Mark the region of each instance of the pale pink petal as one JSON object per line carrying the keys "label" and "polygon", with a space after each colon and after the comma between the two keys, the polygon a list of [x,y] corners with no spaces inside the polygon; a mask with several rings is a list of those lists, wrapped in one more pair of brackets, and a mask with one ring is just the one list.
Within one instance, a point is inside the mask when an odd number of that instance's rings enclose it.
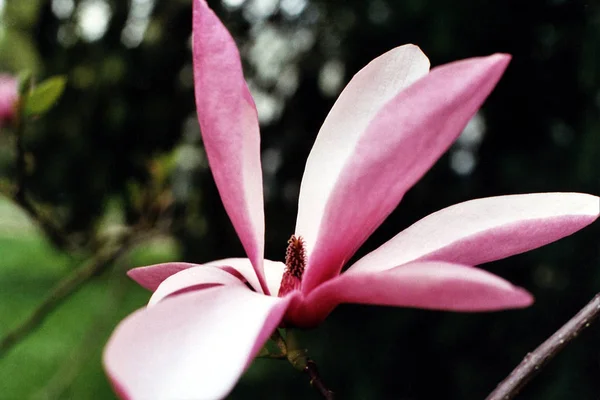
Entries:
{"label": "pale pink petal", "polygon": [[308,158],[300,190],[296,233],[303,236],[308,252],[314,247],[327,202],[345,166],[351,158],[355,156],[356,146],[366,131],[368,126],[380,110],[403,89],[428,73],[430,64],[428,59],[416,45],[405,45],[394,49],[373,60],[355,75],[340,95],[323,124]]}
{"label": "pale pink petal", "polygon": [[220,268],[213,266],[202,265],[183,270],[169,277],[163,281],[153,294],[148,302],[148,306],[153,306],[163,300],[172,295],[222,285],[229,285],[245,287],[245,283],[241,280],[230,273]]}
{"label": "pale pink petal", "polygon": [[[435,68],[430,73],[407,88],[384,106],[353,146],[352,152],[336,180],[334,188],[324,187],[328,194],[327,203],[322,214],[317,237],[310,231],[309,259],[302,286],[303,293],[307,293],[320,283],[337,275],[344,264],[373,231],[397,205],[405,193],[431,166],[452,143],[497,83],[510,59],[509,55],[497,54],[487,57],[464,60]],[[325,160],[315,167],[324,171],[329,168]],[[305,236],[304,231],[298,229],[295,234]]]}
{"label": "pale pink petal", "polygon": [[239,286],[223,286],[184,294],[165,300],[152,307],[140,309],[122,321],[113,333],[104,351],[103,361],[107,373],[119,395],[127,399],[223,399],[231,390],[247,366],[280,322],[290,299],[265,296]]}
{"label": "pale pink petal", "polygon": [[364,272],[352,274],[343,274],[323,284],[310,293],[304,302],[304,307],[297,307],[289,318],[303,326],[311,326],[321,321],[340,303],[355,303],[418,308],[466,312],[479,311],[490,311],[530,306],[533,300],[531,295],[523,289],[515,286],[501,278],[478,268],[441,262],[417,262],[379,272]]}
{"label": "pale pink petal", "polygon": [[348,269],[347,273],[358,271],[380,271],[416,260],[436,260],[475,265],[503,258],[539,247],[569,235],[593,222],[600,214],[600,199],[595,196],[577,193],[541,193],[495,197],[473,200],[451,206],[428,216],[417,222],[365,257]]}
{"label": "pale pink petal", "polygon": [[[251,286],[257,290],[259,290],[258,280],[257,279],[249,259],[245,258],[229,258],[227,259],[222,259],[203,264],[209,266],[216,266],[231,272],[235,271],[241,275]],[[281,281],[285,267],[285,263],[264,259],[264,269],[266,282],[270,293],[274,295],[278,293]]]}
{"label": "pale pink petal", "polygon": [[193,0],[193,56],[196,103],[203,140],[210,166],[223,203],[248,256],[253,265],[263,290],[268,290],[263,275],[264,219],[259,127],[256,108],[244,79],[238,50],[233,39],[214,13],[203,0]]}
{"label": "pale pink petal", "polygon": [[130,269],[127,273],[128,276],[134,280],[140,285],[148,290],[155,291],[164,280],[168,278],[168,277],[188,268],[199,266],[199,264],[176,262],[171,262],[167,263],[164,263]]}
{"label": "pale pink petal", "polygon": [[[206,266],[217,267],[228,272],[236,277],[248,282],[255,290],[260,292],[260,285],[252,264],[248,258],[227,258],[213,261],[201,264],[178,262],[171,262],[136,268],[130,270],[126,273],[139,284],[148,290],[155,291],[162,282],[170,276],[188,268]],[[264,260],[265,270],[265,277],[270,293],[278,293],[283,273],[285,269],[285,263],[268,260]]]}

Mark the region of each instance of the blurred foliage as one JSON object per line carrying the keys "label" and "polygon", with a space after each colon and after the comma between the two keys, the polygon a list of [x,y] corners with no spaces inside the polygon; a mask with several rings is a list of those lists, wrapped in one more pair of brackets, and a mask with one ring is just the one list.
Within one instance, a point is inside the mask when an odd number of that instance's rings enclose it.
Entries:
{"label": "blurred foliage", "polygon": [[[107,337],[120,319],[145,302],[149,295],[124,279],[124,268],[175,259],[199,262],[223,257],[240,256],[244,253],[223,209],[204,155],[195,116],[190,46],[191,4],[190,0],[5,0],[0,25],[0,70],[16,73],[29,69],[38,82],[58,74],[69,79],[64,94],[46,116],[29,122],[25,135],[28,163],[27,187],[30,198],[50,212],[63,228],[84,243],[95,241],[110,221],[153,225],[168,216],[168,228],[175,238],[165,237],[136,250],[115,268],[97,277],[48,318],[39,330],[0,359],[0,398],[110,398],[112,394],[101,369],[100,354]],[[419,218],[456,202],[492,195],[544,191],[576,191],[600,194],[600,8],[596,2],[577,0],[483,1],[393,0],[215,0],[210,3],[237,39],[261,119],[267,223],[266,256],[281,260],[295,223],[297,195],[304,165],[318,129],[344,83],[375,56],[408,41],[419,45],[436,65],[467,57],[507,51],[514,60],[480,114],[482,138],[457,143],[407,195],[401,204],[356,256],[365,254]],[[344,399],[482,399],[530,351],[600,291],[600,229],[597,224],[572,237],[534,252],[490,264],[487,268],[534,293],[538,302],[528,310],[483,314],[461,314],[355,306],[340,306],[322,327],[306,333],[304,339],[326,382]],[[13,223],[14,209],[0,207],[0,247],[4,259],[0,269],[0,335],[28,315],[56,282],[78,265],[80,255],[68,256],[54,250],[24,217]],[[524,399],[596,398],[600,390],[600,326],[593,326],[535,379],[520,396]],[[235,398],[317,398],[303,376],[279,361],[257,359],[230,397]],[[0,136],[0,188],[16,176],[13,138],[8,132]]]}
{"label": "blurred foliage", "polygon": [[58,101],[64,90],[67,82],[65,77],[61,76],[56,76],[47,79],[34,88],[20,100],[25,103],[24,112],[25,116],[36,116],[46,112]]}

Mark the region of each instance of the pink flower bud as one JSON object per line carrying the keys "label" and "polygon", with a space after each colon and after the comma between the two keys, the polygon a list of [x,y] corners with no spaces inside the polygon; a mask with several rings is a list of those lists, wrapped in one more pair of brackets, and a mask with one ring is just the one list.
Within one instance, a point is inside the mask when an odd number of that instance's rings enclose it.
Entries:
{"label": "pink flower bud", "polygon": [[0,128],[11,122],[14,119],[16,111],[16,104],[19,96],[18,93],[18,79],[13,76],[5,74],[0,74]]}

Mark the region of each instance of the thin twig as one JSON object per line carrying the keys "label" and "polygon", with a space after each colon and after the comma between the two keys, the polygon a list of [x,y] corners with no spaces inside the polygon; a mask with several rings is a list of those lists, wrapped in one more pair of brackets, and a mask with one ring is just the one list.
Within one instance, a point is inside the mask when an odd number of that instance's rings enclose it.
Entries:
{"label": "thin twig", "polygon": [[26,151],[24,142],[25,140],[25,116],[23,110],[26,105],[22,104],[19,107],[20,111],[15,121],[16,153],[16,190],[14,194],[14,199],[38,224],[53,244],[60,249],[69,250],[73,250],[73,247],[65,233],[48,218],[37,210],[27,197],[27,174]]}
{"label": "thin twig", "polygon": [[24,142],[24,136],[25,124],[22,109],[16,119],[15,125],[16,145],[17,160],[16,161],[16,184],[17,186],[15,196],[17,202],[21,204],[25,201],[26,186],[26,164]]}
{"label": "thin twig", "polygon": [[30,216],[38,225],[50,240],[58,249],[70,251],[74,251],[76,247],[69,239],[69,237],[55,224],[48,218],[43,215],[42,213],[38,212],[34,205],[28,200],[26,195],[23,191],[20,196],[19,188],[22,186],[18,186],[17,192],[15,195],[15,200]]}
{"label": "thin twig", "polygon": [[326,387],[317,369],[316,363],[312,360],[308,359],[305,366],[304,371],[310,378],[310,384],[321,394],[324,399],[330,400],[334,400],[335,397],[333,392]]}
{"label": "thin twig", "polygon": [[[285,342],[287,354],[287,359],[295,369],[305,373],[309,376],[311,385],[321,394],[324,399],[329,400],[334,400],[334,393],[326,387],[318,371],[316,363],[308,357],[307,350],[299,345],[299,341],[297,335],[297,331],[293,329],[286,330]],[[275,334],[281,337],[280,333],[277,330]]]}
{"label": "thin twig", "polygon": [[110,285],[109,290],[106,294],[106,302],[103,308],[95,317],[91,327],[88,331],[83,339],[79,344],[65,359],[58,368],[56,372],[42,388],[36,392],[32,399],[36,400],[57,399],[65,397],[64,393],[69,388],[80,373],[84,364],[90,360],[93,353],[89,350],[95,348],[103,342],[103,336],[110,321],[122,300],[125,298],[128,280],[123,273],[122,266],[118,265],[112,269],[110,282],[115,284]]}
{"label": "thin twig", "polygon": [[27,319],[15,328],[7,333],[0,341],[0,357],[14,346],[25,338],[35,330],[57,306],[83,286],[89,280],[100,273],[122,256],[129,250],[134,242],[138,242],[130,238],[126,238],[120,243],[102,250],[84,265],[78,268],[58,283],[46,298],[32,313]]}
{"label": "thin twig", "polygon": [[523,360],[511,373],[485,400],[509,400],[515,397],[525,384],[558,353],[572,340],[578,336],[581,332],[597,319],[600,314],[600,294],[597,294],[591,301],[563,326],[531,353],[528,354]]}

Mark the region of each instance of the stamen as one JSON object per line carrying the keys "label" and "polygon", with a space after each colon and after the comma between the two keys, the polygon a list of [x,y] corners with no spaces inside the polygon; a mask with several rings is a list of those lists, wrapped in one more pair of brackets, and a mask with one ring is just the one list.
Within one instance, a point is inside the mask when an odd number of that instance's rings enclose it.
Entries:
{"label": "stamen", "polygon": [[288,242],[288,246],[286,252],[286,256],[285,263],[288,271],[294,276],[301,279],[303,274],[305,265],[306,257],[303,238],[299,236],[292,235]]}
{"label": "stamen", "polygon": [[286,267],[279,290],[278,296],[282,297],[294,290],[299,290],[303,273],[306,263],[306,255],[303,237],[292,235],[288,242],[285,260]]}

